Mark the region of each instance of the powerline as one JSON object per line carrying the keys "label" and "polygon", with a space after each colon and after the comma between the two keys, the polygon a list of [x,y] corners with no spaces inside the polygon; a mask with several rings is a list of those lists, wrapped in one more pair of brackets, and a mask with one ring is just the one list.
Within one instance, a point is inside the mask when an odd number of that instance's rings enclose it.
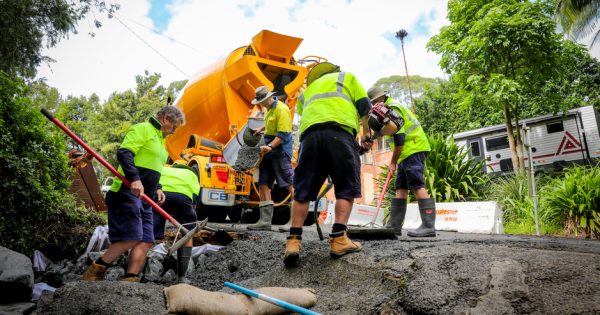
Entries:
{"label": "powerline", "polygon": [[146,41],[140,36],[136,33],[115,15],[113,17],[120,23],[128,30],[144,43],[160,56],[169,63],[175,68],[187,77],[191,77],[181,69],[178,67],[171,61]]}
{"label": "powerline", "polygon": [[[151,31],[156,34],[164,37],[170,40],[180,44],[194,51],[203,55],[205,54],[196,48],[186,43],[180,41],[170,36],[166,35],[161,32],[157,30],[147,26],[139,22],[125,16],[119,14],[122,18],[126,19],[133,23],[137,24],[139,26]],[[118,13],[114,13],[115,16]]]}

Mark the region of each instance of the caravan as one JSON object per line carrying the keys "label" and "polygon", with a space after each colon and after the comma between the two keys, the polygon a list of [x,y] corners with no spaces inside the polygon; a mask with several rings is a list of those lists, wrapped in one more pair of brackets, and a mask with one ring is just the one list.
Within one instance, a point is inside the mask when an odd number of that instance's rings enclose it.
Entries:
{"label": "caravan", "polygon": [[[600,113],[592,106],[588,106],[569,110],[566,114],[548,115],[525,119],[520,122],[521,134],[525,143],[531,143],[531,154],[535,168],[553,168],[559,170],[565,165],[575,163],[579,164],[596,163],[600,160],[600,137],[599,133],[600,119]],[[502,124],[459,133],[454,135],[455,142],[459,145],[470,148],[470,156],[476,158],[485,160],[485,172],[489,174],[499,174],[512,171],[512,165],[506,127]],[[527,150],[524,148],[526,162],[528,158]]]}

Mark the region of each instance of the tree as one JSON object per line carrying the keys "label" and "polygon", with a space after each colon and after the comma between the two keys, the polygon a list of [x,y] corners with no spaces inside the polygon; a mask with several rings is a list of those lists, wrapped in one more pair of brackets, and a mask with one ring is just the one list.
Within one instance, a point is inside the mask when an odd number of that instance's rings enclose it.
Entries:
{"label": "tree", "polygon": [[[95,0],[56,0],[52,1],[30,0],[2,0],[0,4],[0,51],[0,70],[12,75],[20,75],[26,77],[35,77],[36,67],[42,62],[52,62],[51,58],[42,55],[42,49],[45,40],[45,47],[53,47],[71,31],[76,31],[76,23],[93,9],[108,13],[110,17],[114,11],[118,9],[119,5],[111,5],[107,8],[103,1]],[[102,24],[96,20],[94,25],[99,28]]]}
{"label": "tree", "polygon": [[473,108],[479,106],[492,106],[502,111],[507,130],[513,168],[517,172],[525,166],[519,128],[512,128],[520,124],[520,114],[524,107],[530,106],[531,95],[538,95],[550,106],[554,106],[561,101],[550,93],[539,93],[550,89],[545,85],[549,80],[561,78],[565,72],[560,62],[561,46],[559,35],[554,32],[555,24],[547,15],[543,4],[536,2],[523,2],[515,0],[497,0],[493,1],[479,0],[450,0],[448,6],[448,15],[451,25],[443,27],[438,35],[433,36],[427,48],[442,55],[440,66],[452,75],[451,79],[459,85],[458,97],[462,106]]}
{"label": "tree", "polygon": [[561,26],[564,33],[571,38],[575,40],[582,39],[593,33],[593,37],[589,47],[600,43],[600,25],[598,22],[600,7],[600,1],[596,0],[557,0],[555,8],[555,18]]}
{"label": "tree", "polygon": [[[377,80],[374,86],[379,86],[385,91],[387,91],[389,96],[396,100],[397,100],[409,107],[410,107],[410,93],[406,77],[401,75],[395,75]],[[427,88],[438,84],[437,80],[433,78],[428,78],[417,75],[412,75],[410,79],[413,96],[416,98],[422,94]]]}

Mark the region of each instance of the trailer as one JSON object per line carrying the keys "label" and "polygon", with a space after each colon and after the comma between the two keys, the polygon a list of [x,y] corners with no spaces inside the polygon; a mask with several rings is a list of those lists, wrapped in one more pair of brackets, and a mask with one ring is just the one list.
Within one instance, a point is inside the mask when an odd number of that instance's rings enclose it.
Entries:
{"label": "trailer", "polygon": [[[592,106],[585,106],[554,115],[546,115],[522,120],[519,127],[523,138],[523,143],[531,143],[531,155],[535,169],[549,169],[560,170],[567,165],[576,164],[597,164],[600,160],[600,113]],[[458,133],[454,135],[455,144],[468,148],[470,156],[476,159],[485,160],[484,171],[489,174],[503,174],[513,170],[506,128],[503,124]],[[528,150],[523,148],[527,168],[528,162]]]}

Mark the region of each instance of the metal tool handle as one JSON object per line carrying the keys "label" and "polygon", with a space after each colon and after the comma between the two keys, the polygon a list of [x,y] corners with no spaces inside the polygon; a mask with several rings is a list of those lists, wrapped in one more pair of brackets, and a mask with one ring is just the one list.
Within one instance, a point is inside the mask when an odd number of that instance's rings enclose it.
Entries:
{"label": "metal tool handle", "polygon": [[291,311],[304,315],[319,315],[321,314],[310,310],[287,302],[268,296],[246,288],[240,286],[229,282],[224,282],[225,286],[252,297],[257,298],[270,303]]}
{"label": "metal tool handle", "polygon": [[[117,170],[76,135],[49,112],[42,107],[41,112],[45,116],[56,125],[71,138],[80,145],[103,165],[112,173],[116,176],[128,187],[132,186],[127,179],[121,174]],[[151,199],[147,195],[143,194],[141,196],[142,200],[149,204],[153,209],[170,222],[185,233],[190,231],[178,222],[170,215]]]}

